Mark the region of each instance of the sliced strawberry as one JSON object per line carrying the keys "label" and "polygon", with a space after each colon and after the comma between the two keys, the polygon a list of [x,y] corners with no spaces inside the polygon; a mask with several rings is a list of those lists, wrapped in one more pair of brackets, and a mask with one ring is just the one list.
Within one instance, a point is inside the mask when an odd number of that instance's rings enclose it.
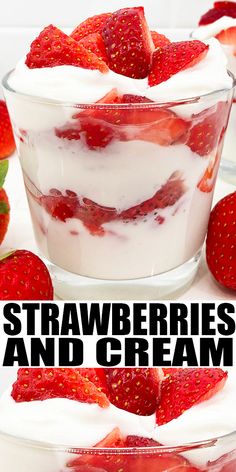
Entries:
{"label": "sliced strawberry", "polygon": [[55,133],[58,138],[69,140],[80,140],[81,137],[80,136],[81,130],[80,125],[79,127],[77,123],[74,125],[66,125],[60,128],[55,128]]}
{"label": "sliced strawberry", "polygon": [[178,417],[194,405],[210,398],[223,388],[228,374],[219,368],[210,368],[206,369],[200,368],[187,368],[183,369],[180,369],[172,375],[170,375],[163,379],[161,391],[161,399],[156,412],[156,421],[159,426],[165,424]]}
{"label": "sliced strawberry", "polygon": [[87,403],[97,403],[100,407],[105,408],[109,406],[109,402],[105,394],[99,391],[99,389],[91,382],[87,379],[81,376],[75,369],[69,368],[65,369],[59,368],[36,368],[24,369],[20,368],[18,371],[17,381],[13,384],[12,393],[13,399],[17,402],[27,402],[37,400],[44,400],[52,398],[66,398]]}
{"label": "sliced strawberry", "polygon": [[77,209],[80,205],[78,196],[73,192],[72,194],[69,190],[66,195],[62,195],[60,191],[56,189],[51,189],[49,195],[42,195],[39,199],[40,204],[41,204],[52,217],[58,220],[65,222],[68,218],[72,218],[76,216]]}
{"label": "sliced strawberry", "polygon": [[148,438],[140,436],[130,435],[128,435],[125,440],[124,447],[142,447],[140,448],[149,447],[156,447],[161,445],[161,444],[153,439]]}
{"label": "sliced strawberry", "polygon": [[102,123],[97,120],[93,120],[92,118],[81,120],[81,139],[84,139],[89,149],[94,150],[98,150],[107,147],[116,136],[111,126],[108,126]]}
{"label": "sliced strawberry", "polygon": [[155,31],[151,31],[151,35],[154,45],[155,49],[165,46],[171,43],[171,42],[166,36]]}
{"label": "sliced strawberry", "polygon": [[227,8],[231,9],[231,8],[235,10],[236,12],[236,5],[235,1],[217,1],[215,2],[214,3],[214,8],[221,9]]}
{"label": "sliced strawberry", "polygon": [[86,378],[95,385],[101,391],[106,394],[107,393],[106,380],[105,374],[103,369],[101,368],[80,368],[76,369],[79,374]]}
{"label": "sliced strawberry", "polygon": [[219,33],[215,36],[220,42],[222,44],[236,46],[236,27],[231,27],[229,28],[224,30]]}
{"label": "sliced strawberry", "polygon": [[102,30],[107,20],[111,17],[112,13],[103,13],[105,14],[101,14],[93,16],[87,19],[76,27],[70,36],[77,41],[79,41],[83,38],[91,34],[96,33],[100,33]]}
{"label": "sliced strawberry", "polygon": [[105,46],[103,39],[100,33],[92,33],[79,41],[79,45],[83,46],[86,49],[97,56],[98,58],[106,63],[107,62],[107,58]]}
{"label": "sliced strawberry", "polygon": [[220,159],[220,154],[219,152],[212,156],[211,158],[207,168],[197,186],[201,191],[205,193],[209,193],[214,189],[218,171]]}
{"label": "sliced strawberry", "polygon": [[167,45],[154,51],[153,58],[152,67],[148,77],[148,82],[150,87],[160,84],[179,72],[188,68],[192,67],[203,59],[208,52],[209,46],[197,40],[189,41],[174,42]]}
{"label": "sliced strawberry", "polygon": [[64,65],[70,65],[90,69],[97,69],[104,73],[108,71],[108,66],[94,54],[90,52],[73,39],[54,26],[52,25],[48,25],[31,44],[30,52],[27,55],[25,63],[30,68],[37,68],[52,67]]}
{"label": "sliced strawberry", "polygon": [[[70,461],[67,465],[70,469],[70,471],[72,467],[74,472],[84,470],[84,466],[91,467],[91,472],[94,471],[95,472],[97,469],[102,470],[109,470],[109,472],[117,472],[120,467],[121,461],[124,466],[127,460],[121,456],[114,456],[114,454],[105,454],[101,456],[97,455],[87,455],[81,455]],[[103,439],[94,446],[96,448],[123,448],[125,443],[120,430],[116,427]]]}
{"label": "sliced strawberry", "polygon": [[170,367],[172,368],[163,368],[163,372],[164,376],[167,376],[172,375],[180,369],[178,368],[174,368]]}
{"label": "sliced strawberry", "polygon": [[131,8],[126,8],[119,10],[111,15],[111,16],[106,22],[101,33],[105,43],[108,62],[110,69],[119,74],[138,79],[147,77],[151,64],[152,51],[154,47],[149,29],[144,15],[144,11],[143,7],[135,7]]}
{"label": "sliced strawberry", "polygon": [[116,369],[104,369],[106,374],[108,393],[108,397],[113,404],[117,407],[136,414],[146,416],[150,415],[154,412],[159,401],[160,385],[163,374],[162,373],[162,369],[147,369],[143,368],[139,369],[133,368],[120,368]]}
{"label": "sliced strawberry", "polygon": [[186,192],[186,188],[184,182],[179,176],[174,174],[151,198],[135,206],[121,212],[119,216],[121,220],[134,220],[145,217],[151,212],[156,210],[165,208],[169,206],[173,206],[184,194]]}
{"label": "sliced strawberry", "polygon": [[210,24],[216,21],[222,17],[224,16],[228,16],[234,18],[236,18],[236,7],[235,2],[215,2],[214,7],[208,11],[203,15],[202,16],[199,21],[199,26]]}
{"label": "sliced strawberry", "polygon": [[197,115],[193,115],[192,118],[193,125],[189,132],[189,137],[187,143],[191,150],[201,156],[208,156],[217,146],[221,139],[224,133],[227,122],[227,118],[229,111],[229,106],[228,102],[219,102],[217,105],[206,110]]}

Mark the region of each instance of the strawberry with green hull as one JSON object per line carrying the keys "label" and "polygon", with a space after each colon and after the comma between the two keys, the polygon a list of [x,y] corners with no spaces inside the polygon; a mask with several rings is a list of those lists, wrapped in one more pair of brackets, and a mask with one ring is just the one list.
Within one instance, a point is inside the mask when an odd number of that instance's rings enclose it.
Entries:
{"label": "strawberry with green hull", "polygon": [[10,219],[10,206],[9,202],[8,197],[5,190],[2,188],[5,181],[5,179],[8,169],[8,161],[1,161],[0,164],[0,246],[3,241],[7,232],[8,227]]}
{"label": "strawberry with green hull", "polygon": [[53,300],[53,288],[51,278],[47,268],[41,259],[30,251],[24,250],[16,250],[0,258],[0,300]]}

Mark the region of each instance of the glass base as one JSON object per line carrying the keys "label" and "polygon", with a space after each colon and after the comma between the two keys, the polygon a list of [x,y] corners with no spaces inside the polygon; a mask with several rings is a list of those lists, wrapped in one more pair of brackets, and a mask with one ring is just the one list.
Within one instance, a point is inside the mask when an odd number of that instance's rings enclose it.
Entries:
{"label": "glass base", "polygon": [[91,278],[77,275],[64,270],[43,258],[48,267],[52,277],[56,296],[61,299],[68,300],[139,300],[153,300],[162,298],[175,298],[190,286],[196,274],[200,260],[201,249],[195,256],[188,261],[174,269],[163,274],[143,278],[128,280],[104,280]]}
{"label": "glass base", "polygon": [[219,174],[222,179],[232,184],[236,185],[236,161],[234,162],[235,161],[226,160],[224,157],[221,162]]}

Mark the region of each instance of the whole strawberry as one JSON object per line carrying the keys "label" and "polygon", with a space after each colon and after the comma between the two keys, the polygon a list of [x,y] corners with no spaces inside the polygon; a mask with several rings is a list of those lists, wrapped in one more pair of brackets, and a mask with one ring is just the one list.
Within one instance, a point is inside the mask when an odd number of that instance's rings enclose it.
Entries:
{"label": "whole strawberry", "polygon": [[31,252],[26,250],[16,250],[0,258],[0,300],[53,300],[53,288],[51,278],[47,268],[40,258]]}
{"label": "whole strawberry", "polygon": [[9,156],[14,152],[15,148],[15,143],[13,135],[12,128],[6,104],[3,100],[0,100],[0,160]]}
{"label": "whole strawberry", "polygon": [[5,191],[2,187],[3,186],[8,169],[8,161],[4,161],[6,160],[0,162],[0,244],[1,244],[6,234],[9,222],[10,216],[10,208],[9,201],[7,195]]}
{"label": "whole strawberry", "polygon": [[206,258],[208,267],[216,281],[225,287],[236,290],[236,192],[235,192],[228,195],[219,201],[214,208],[211,213],[208,228],[206,244]]}

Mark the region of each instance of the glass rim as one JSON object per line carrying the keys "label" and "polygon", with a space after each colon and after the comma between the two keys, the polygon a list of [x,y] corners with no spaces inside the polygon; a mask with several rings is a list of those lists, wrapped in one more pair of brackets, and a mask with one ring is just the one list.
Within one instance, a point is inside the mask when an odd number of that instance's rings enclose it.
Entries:
{"label": "glass rim", "polygon": [[200,103],[209,100],[213,97],[222,95],[233,91],[236,85],[236,78],[230,70],[228,70],[228,74],[232,79],[232,86],[229,88],[218,89],[207,93],[194,96],[186,98],[179,98],[174,100],[164,101],[162,100],[158,101],[158,100],[151,102],[118,104],[100,103],[77,103],[68,101],[45,98],[17,91],[10,87],[8,80],[10,76],[14,71],[16,69],[12,69],[4,75],[1,82],[4,90],[16,95],[26,100],[40,104],[56,106],[60,106],[77,108],[86,109],[102,109],[106,108],[111,109],[130,109],[128,108],[137,109],[159,107],[167,108],[171,107],[191,104],[196,103]]}
{"label": "glass rim", "polygon": [[103,454],[110,455],[134,455],[141,454],[139,455],[162,454],[179,454],[196,450],[217,446],[219,442],[231,441],[235,437],[235,448],[236,446],[236,430],[233,431],[224,435],[208,439],[175,445],[166,445],[142,447],[111,447],[113,448],[102,447],[102,448],[93,446],[87,447],[78,447],[67,444],[62,444],[50,443],[46,441],[40,441],[13,435],[0,430],[0,438],[17,443],[22,446],[48,451],[60,453],[80,454],[103,455]]}

